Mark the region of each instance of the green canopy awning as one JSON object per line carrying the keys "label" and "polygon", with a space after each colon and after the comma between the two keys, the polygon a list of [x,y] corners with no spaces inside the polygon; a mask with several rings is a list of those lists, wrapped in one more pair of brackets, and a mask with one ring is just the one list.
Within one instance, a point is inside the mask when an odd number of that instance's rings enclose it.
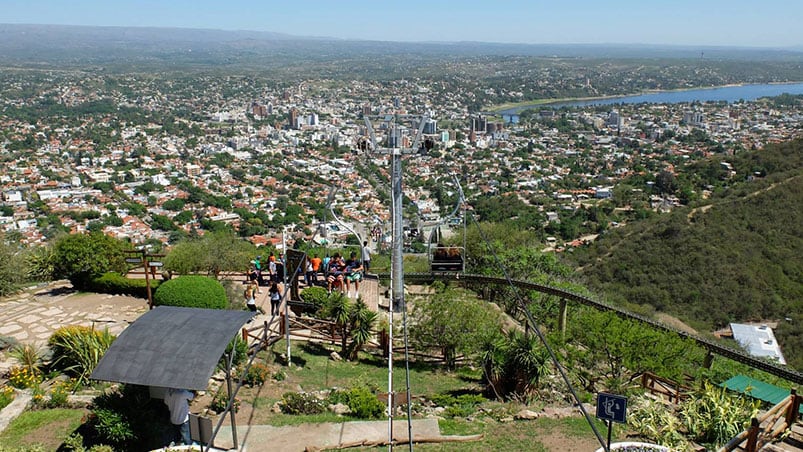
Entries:
{"label": "green canopy awning", "polygon": [[[791,390],[783,388],[758,380],[742,375],[737,375],[720,384],[720,386],[736,392],[742,393],[754,398],[770,403],[774,405],[779,403],[790,394]],[[801,406],[800,413],[803,414],[803,406]]]}

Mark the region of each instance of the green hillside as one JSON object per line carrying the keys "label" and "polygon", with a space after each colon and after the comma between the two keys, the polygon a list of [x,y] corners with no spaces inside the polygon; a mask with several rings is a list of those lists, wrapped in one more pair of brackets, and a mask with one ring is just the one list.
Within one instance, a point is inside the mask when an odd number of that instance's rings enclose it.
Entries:
{"label": "green hillside", "polygon": [[[780,320],[781,341],[788,359],[798,368],[803,368],[803,223],[803,140],[797,140],[726,158],[737,174],[723,183],[720,158],[688,168],[682,176],[714,187],[714,193],[710,199],[693,207],[688,207],[609,231],[587,249],[577,250],[571,257],[589,286],[613,300],[641,310],[656,310],[671,313],[699,327],[717,327],[733,321]],[[708,181],[704,177],[715,177],[718,182]]]}

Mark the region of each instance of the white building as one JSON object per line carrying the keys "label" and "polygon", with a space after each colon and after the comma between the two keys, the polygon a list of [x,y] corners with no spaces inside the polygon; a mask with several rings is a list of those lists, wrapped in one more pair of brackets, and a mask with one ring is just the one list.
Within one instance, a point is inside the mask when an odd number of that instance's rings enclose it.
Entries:
{"label": "white building", "polygon": [[766,357],[775,360],[779,363],[785,365],[786,363],[772,329],[765,325],[752,325],[731,323],[730,327],[733,334],[733,338],[753,356],[758,357]]}

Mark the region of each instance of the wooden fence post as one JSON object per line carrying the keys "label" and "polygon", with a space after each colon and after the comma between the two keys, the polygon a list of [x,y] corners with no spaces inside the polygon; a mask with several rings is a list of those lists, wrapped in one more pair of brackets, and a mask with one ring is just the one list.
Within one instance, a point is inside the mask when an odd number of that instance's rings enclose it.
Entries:
{"label": "wooden fence post", "polygon": [[746,452],[756,452],[756,448],[757,444],[759,429],[759,422],[757,418],[752,418],[751,421],[751,426],[750,426],[746,444],[745,449]]}
{"label": "wooden fence post", "polygon": [[786,417],[786,421],[788,428],[791,428],[797,420],[799,416],[799,411],[802,397],[797,395],[796,388],[791,388],[791,395],[792,397],[790,401],[790,405],[787,409]]}

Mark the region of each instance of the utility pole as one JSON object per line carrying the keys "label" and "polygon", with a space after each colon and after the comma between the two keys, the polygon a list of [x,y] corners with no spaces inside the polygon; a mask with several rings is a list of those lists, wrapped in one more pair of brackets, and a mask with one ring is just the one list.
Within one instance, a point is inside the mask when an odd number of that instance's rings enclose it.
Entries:
{"label": "utility pole", "polygon": [[[403,217],[402,156],[425,152],[433,147],[434,141],[428,139],[422,140],[423,130],[429,119],[428,115],[397,115],[382,117],[383,129],[387,132],[383,148],[377,140],[371,119],[367,114],[364,118],[369,137],[358,142],[358,150],[377,155],[389,155],[391,159],[391,205],[392,227],[391,270],[391,299],[389,313],[389,322],[390,340],[388,358],[388,424],[389,446],[392,450],[394,402],[393,387],[393,345],[392,338],[394,313],[403,313],[404,334],[406,352],[406,304],[404,298],[403,255]],[[409,373],[408,367],[407,384],[407,404],[409,412],[410,402]],[[412,426],[408,411],[408,438],[412,439]],[[410,147],[404,147],[405,142],[409,142],[411,130],[416,130]],[[413,441],[409,441],[410,449]],[[412,125],[407,127],[403,123]]]}

